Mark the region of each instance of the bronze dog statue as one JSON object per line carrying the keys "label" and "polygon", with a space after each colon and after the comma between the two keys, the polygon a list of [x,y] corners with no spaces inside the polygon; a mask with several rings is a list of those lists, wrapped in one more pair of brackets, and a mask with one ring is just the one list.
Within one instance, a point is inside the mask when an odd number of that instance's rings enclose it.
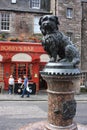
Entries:
{"label": "bronze dog statue", "polygon": [[50,62],[68,62],[73,64],[73,66],[74,66],[80,63],[80,59],[78,50],[77,49],[74,44],[70,41],[68,37],[63,34],[63,33],[59,31],[58,27],[59,23],[58,18],[57,16],[50,15],[46,15],[42,17],[41,17],[39,21],[40,29],[43,35],[42,44],[44,48],[44,49],[50,56],[51,57]]}

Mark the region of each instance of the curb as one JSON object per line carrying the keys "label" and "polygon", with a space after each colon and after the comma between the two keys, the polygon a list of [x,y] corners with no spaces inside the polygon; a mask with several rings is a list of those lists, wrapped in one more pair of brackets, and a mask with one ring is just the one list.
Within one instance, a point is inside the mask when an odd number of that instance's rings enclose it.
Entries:
{"label": "curb", "polygon": [[[37,95],[31,95],[28,99],[27,97],[21,98],[20,96],[22,95],[11,95],[5,94],[1,94],[0,97],[0,101],[48,101],[48,95],[47,94],[43,95],[45,94]],[[75,95],[75,100],[78,102],[87,102],[87,94],[81,94],[83,95],[79,94],[81,95]]]}

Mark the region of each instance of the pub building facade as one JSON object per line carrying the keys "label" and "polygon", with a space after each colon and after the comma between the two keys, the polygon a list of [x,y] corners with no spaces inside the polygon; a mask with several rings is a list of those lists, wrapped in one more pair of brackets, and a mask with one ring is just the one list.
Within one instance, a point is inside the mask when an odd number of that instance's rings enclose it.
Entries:
{"label": "pub building facade", "polygon": [[81,84],[84,85],[87,81],[87,46],[86,48],[87,40],[87,12],[86,14],[87,6],[87,0],[75,0],[77,1],[70,0],[72,1],[68,0],[64,1],[65,0],[0,0],[0,40],[2,40],[3,34],[4,33],[6,38],[14,39],[17,38],[21,39],[24,37],[26,43],[26,41],[30,34],[39,34],[41,33],[39,27],[38,22],[41,16],[51,14],[58,16],[60,23],[60,28],[59,26],[60,31],[64,32],[69,38],[73,43],[75,43],[79,50],[81,58],[81,62],[80,67],[82,72],[81,79]]}
{"label": "pub building facade", "polygon": [[46,84],[44,80],[42,78],[40,74],[40,72],[48,61],[49,61],[49,57],[43,49],[41,44],[39,43],[32,43],[26,42],[28,43],[20,42],[0,42],[0,87],[2,86],[4,90],[8,90],[8,80],[10,75],[12,74],[15,80],[15,83],[17,83],[18,77],[21,77],[23,80],[23,75],[27,75],[28,78],[30,83],[35,83],[36,87],[36,91],[37,93],[40,89],[44,89],[46,88]]}
{"label": "pub building facade", "polygon": [[[23,75],[26,74],[31,82],[36,84],[36,92],[43,88],[44,90],[44,81],[41,77],[39,71],[42,70],[42,69],[48,60],[49,59],[47,54],[44,51],[40,43],[30,43],[30,37],[31,39],[32,35],[41,34],[41,32],[39,28],[39,24],[38,23],[41,16],[48,14],[52,14],[51,7],[50,8],[51,1],[49,0],[0,0],[0,41],[3,40],[3,35],[4,37],[4,41],[6,38],[6,41],[11,41],[16,39],[20,39],[21,42],[0,42],[0,86],[4,86],[2,87],[6,90],[8,90],[8,79],[10,75],[11,74],[12,74],[15,80],[15,83],[17,83],[17,80],[19,76],[23,79]],[[55,6],[55,4],[52,5]]]}

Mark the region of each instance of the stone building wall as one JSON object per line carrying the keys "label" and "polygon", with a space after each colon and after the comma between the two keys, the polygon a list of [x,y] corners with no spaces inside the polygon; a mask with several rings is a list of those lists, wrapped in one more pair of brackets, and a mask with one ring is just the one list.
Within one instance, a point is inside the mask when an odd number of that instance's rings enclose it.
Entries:
{"label": "stone building wall", "polygon": [[[1,31],[0,33],[5,33],[6,37],[10,38],[13,37],[20,37],[21,35],[25,35],[26,37],[33,34],[34,32],[34,18],[35,16],[39,16],[40,15],[25,12],[18,12],[8,11],[9,15],[10,13],[10,29],[7,31]],[[0,14],[2,12],[4,11],[1,11],[0,10]],[[6,11],[3,12],[6,12],[7,13]]]}
{"label": "stone building wall", "polygon": [[[87,2],[82,2],[82,40],[81,53],[81,61],[82,63],[81,67],[84,72],[87,72]],[[84,64],[83,65],[83,63],[84,63]]]}
{"label": "stone building wall", "polygon": [[[81,52],[81,23],[82,15],[81,17],[82,12],[81,7],[81,0],[58,0],[58,15],[60,23],[59,29],[67,35],[69,33],[73,34],[72,35],[71,39],[77,46],[80,52]],[[73,9],[72,14],[72,18],[67,18],[66,14],[67,10],[67,8],[71,8]]]}
{"label": "stone building wall", "polygon": [[52,13],[55,15],[55,0],[51,0],[50,11]]}
{"label": "stone building wall", "polygon": [[[87,52],[86,42],[87,40],[87,12],[86,14],[87,7],[87,3],[84,3],[84,8],[81,6],[83,5],[82,2],[83,1],[87,1],[87,0],[82,0],[82,1],[80,0],[55,0],[53,3],[53,0],[51,0],[53,14],[55,14],[55,1],[57,1],[56,15],[58,16],[60,24],[59,26],[59,30],[64,33],[64,34],[68,36],[68,33],[71,33],[72,34],[71,38],[71,42],[72,40],[78,48],[80,53],[81,59],[80,66],[81,70],[85,72],[86,73],[82,73],[81,80],[82,78],[82,84],[85,84],[85,82],[87,79]],[[71,8],[73,9],[72,12],[72,18],[67,18],[67,8]],[[85,21],[82,20],[82,17],[86,16],[84,17],[86,17]],[[81,85],[81,82],[80,83]]]}
{"label": "stone building wall", "polygon": [[50,8],[50,12],[53,13],[53,14],[58,16],[58,0],[51,0],[50,4],[51,2]]}
{"label": "stone building wall", "polygon": [[10,36],[18,36],[22,34],[24,34],[28,35],[33,33],[33,22],[34,24],[33,20],[34,18],[32,17],[35,17],[31,14],[27,13],[20,13],[16,12],[18,13],[12,13],[11,11],[11,21],[10,32]]}

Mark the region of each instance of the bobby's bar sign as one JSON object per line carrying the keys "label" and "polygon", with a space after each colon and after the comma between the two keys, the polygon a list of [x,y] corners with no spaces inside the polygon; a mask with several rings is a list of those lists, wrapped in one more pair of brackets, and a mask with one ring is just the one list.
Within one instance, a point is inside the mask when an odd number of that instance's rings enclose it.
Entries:
{"label": "bobby's bar sign", "polygon": [[42,46],[31,46],[17,45],[0,45],[0,51],[10,51],[23,52],[34,52],[41,51],[39,52],[43,51]]}
{"label": "bobby's bar sign", "polygon": [[34,49],[31,45],[31,47],[23,46],[14,46],[16,45],[12,46],[8,45],[9,46],[5,45],[6,46],[1,45],[0,47],[0,51],[34,51]]}

